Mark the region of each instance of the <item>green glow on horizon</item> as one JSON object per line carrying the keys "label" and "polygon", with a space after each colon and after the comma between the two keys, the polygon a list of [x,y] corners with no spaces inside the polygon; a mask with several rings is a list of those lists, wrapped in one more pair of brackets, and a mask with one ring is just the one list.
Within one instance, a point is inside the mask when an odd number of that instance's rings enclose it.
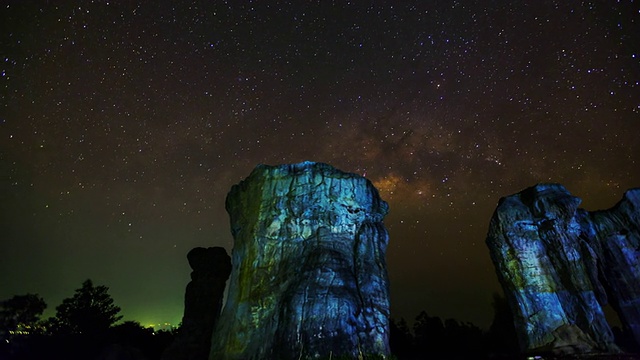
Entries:
{"label": "green glow on horizon", "polygon": [[139,323],[145,328],[152,327],[156,330],[166,330],[179,327],[182,320],[182,316],[183,308],[178,309],[173,309],[173,311],[159,311],[155,312],[151,311],[142,313],[134,313],[123,311],[121,312],[124,316],[121,322],[128,321],[135,321]]}

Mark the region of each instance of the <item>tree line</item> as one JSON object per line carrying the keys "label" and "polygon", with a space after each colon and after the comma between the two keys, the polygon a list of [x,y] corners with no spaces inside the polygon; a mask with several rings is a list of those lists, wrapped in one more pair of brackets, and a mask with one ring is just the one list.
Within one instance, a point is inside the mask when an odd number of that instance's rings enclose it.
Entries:
{"label": "tree line", "polygon": [[47,307],[45,300],[37,294],[16,295],[9,299],[0,302],[0,359],[13,359],[17,360],[57,358],[72,359],[160,359],[161,354],[174,338],[175,332],[165,331],[155,332],[134,321],[127,321],[117,324],[122,318],[120,314],[121,308],[115,305],[107,286],[96,285],[88,278],[75,292],[71,297],[64,299],[56,309],[55,316],[42,320],[41,316]]}
{"label": "tree line", "polygon": [[392,353],[400,360],[427,359],[505,359],[514,358],[519,355],[519,348],[511,312],[505,299],[498,294],[494,294],[492,306],[494,311],[494,318],[488,331],[484,331],[470,322],[461,322],[455,319],[449,319],[443,320],[436,316],[431,316],[424,311],[417,315],[411,327],[405,319],[391,320],[390,327],[390,344]]}
{"label": "tree line", "polygon": [[[133,321],[118,322],[122,319],[120,307],[116,306],[106,286],[93,284],[92,280],[85,280],[70,298],[65,298],[56,309],[55,316],[43,320],[41,317],[48,304],[37,294],[18,295],[0,302],[0,359],[37,359],[52,358],[79,359],[122,359],[143,360],[160,359],[163,351],[173,340],[178,330],[156,332]],[[390,322],[390,344],[393,355],[399,360],[424,359],[459,359],[513,356],[518,353],[517,341],[510,311],[504,298],[496,294],[493,301],[494,317],[491,327],[486,333],[473,324],[450,319],[442,320],[423,311],[416,317],[412,327],[403,319]]]}

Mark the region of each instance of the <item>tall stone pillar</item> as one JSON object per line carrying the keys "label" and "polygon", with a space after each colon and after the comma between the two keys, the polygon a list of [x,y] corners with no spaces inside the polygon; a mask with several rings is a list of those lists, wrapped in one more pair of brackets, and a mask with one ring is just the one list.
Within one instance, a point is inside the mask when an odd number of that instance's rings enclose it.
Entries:
{"label": "tall stone pillar", "polygon": [[360,354],[389,354],[388,336],[389,294],[385,257],[388,235],[382,221],[388,210],[388,204],[380,199],[378,192],[369,181],[358,175],[345,173],[323,163],[304,162],[299,164],[276,166],[258,166],[247,179],[232,187],[226,203],[234,239],[232,255],[233,268],[226,305],[212,339],[211,359],[310,359],[319,357],[356,356]]}
{"label": "tall stone pillar", "polygon": [[178,335],[174,341],[163,353],[163,360],[204,360],[208,359],[211,343],[211,335],[220,315],[226,283],[231,271],[231,263],[230,258],[225,249],[221,247],[214,247],[206,248],[198,247],[193,249],[186,255],[192,269],[191,280],[187,286],[185,294],[185,308],[181,327]]}

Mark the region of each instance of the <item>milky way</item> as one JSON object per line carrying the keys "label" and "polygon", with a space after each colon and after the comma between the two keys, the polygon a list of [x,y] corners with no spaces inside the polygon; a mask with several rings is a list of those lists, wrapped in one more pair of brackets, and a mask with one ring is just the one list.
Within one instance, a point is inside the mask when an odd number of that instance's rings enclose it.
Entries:
{"label": "milky way", "polygon": [[488,326],[492,317],[491,296],[500,289],[484,241],[490,218],[499,198],[540,182],[561,182],[591,210],[613,206],[627,188],[640,186],[640,14],[632,1],[607,2],[543,1],[391,1],[379,3],[314,1],[145,2],[67,1],[63,4],[10,1],[2,6],[0,148],[1,196],[0,299],[32,291],[41,294],[52,310],[87,278],[108,286],[126,319],[150,323],[180,321],[184,288],[190,277],[185,254],[195,246],[233,246],[223,201],[230,187],[248,175],[255,165],[317,160],[371,179],[391,206],[385,222],[391,237],[388,254],[393,316],[411,319],[420,311]]}

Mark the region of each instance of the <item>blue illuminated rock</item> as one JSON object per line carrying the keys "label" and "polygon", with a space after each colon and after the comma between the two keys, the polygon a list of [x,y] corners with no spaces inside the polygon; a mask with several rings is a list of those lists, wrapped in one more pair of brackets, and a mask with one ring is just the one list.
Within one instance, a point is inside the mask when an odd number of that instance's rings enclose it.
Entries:
{"label": "blue illuminated rock", "polygon": [[638,335],[640,315],[640,265],[637,251],[640,241],[638,229],[639,221],[639,190],[629,190],[619,204],[610,210],[590,212],[577,208],[582,200],[571,195],[561,184],[540,184],[516,194],[501,199],[491,221],[487,238],[487,244],[501,284],[514,315],[514,319],[522,350],[546,350],[557,353],[614,352],[618,350],[613,341],[613,335],[601,308],[609,302],[618,312],[623,322]]}
{"label": "blue illuminated rock", "polygon": [[604,281],[604,286],[608,291],[609,304],[615,309],[624,327],[631,331],[636,342],[640,346],[640,188],[627,190],[620,202],[609,210],[590,212],[582,211],[579,215],[582,231],[581,235],[585,242],[591,245],[598,256],[598,267],[600,276]]}
{"label": "blue illuminated rock", "polygon": [[211,359],[305,359],[347,357],[357,358],[359,354],[389,355],[388,337],[389,297],[385,256],[389,236],[382,222],[389,208],[369,181],[358,175],[345,173],[323,163],[304,162],[299,164],[275,166],[258,166],[248,178],[233,187],[227,197],[227,205],[234,241],[232,256],[233,267],[227,301],[212,340]]}

